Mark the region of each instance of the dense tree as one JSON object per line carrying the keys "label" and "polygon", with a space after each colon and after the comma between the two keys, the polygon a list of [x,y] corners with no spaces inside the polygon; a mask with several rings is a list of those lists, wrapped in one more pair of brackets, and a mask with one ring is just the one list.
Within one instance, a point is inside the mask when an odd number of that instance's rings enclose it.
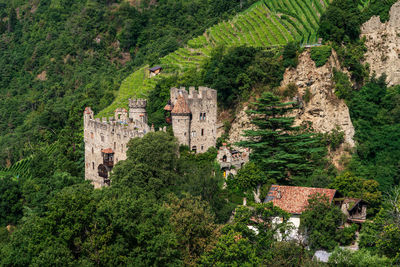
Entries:
{"label": "dense tree", "polygon": [[179,244],[179,248],[183,256],[184,265],[193,265],[201,254],[202,255],[208,249],[212,247],[218,235],[218,226],[214,222],[214,217],[210,210],[207,202],[202,201],[200,197],[194,197],[188,194],[184,198],[179,199],[175,196],[171,196],[169,202],[166,206],[172,211],[170,218],[170,222],[176,234]]}
{"label": "dense tree", "polygon": [[307,236],[307,242],[311,249],[326,249],[331,250],[337,245],[336,240],[340,239],[340,234],[338,227],[343,223],[345,218],[344,215],[338,207],[330,203],[329,202],[326,196],[317,195],[311,197],[308,201],[308,205],[305,211],[301,215],[300,232],[305,236]]}
{"label": "dense tree", "polygon": [[331,40],[340,43],[344,41],[354,40],[358,38],[360,33],[361,16],[361,12],[358,6],[359,2],[355,0],[334,0],[328,7],[325,13],[321,16],[320,21],[320,27],[318,32],[321,37],[326,40]]}
{"label": "dense tree", "polygon": [[294,117],[284,117],[295,108],[294,103],[281,103],[279,98],[271,93],[263,93],[261,97],[253,104],[253,108],[247,112],[252,116],[252,124],[256,126],[257,130],[249,130],[245,131],[245,136],[250,140],[241,142],[238,145],[252,149],[250,159],[258,165],[269,179],[276,182],[285,182],[293,176],[303,175],[312,173],[313,169],[318,165],[325,152],[320,143],[320,139],[311,133],[302,130],[298,127],[293,127]]}
{"label": "dense tree", "polygon": [[23,202],[20,182],[18,182],[18,179],[8,174],[0,174],[0,211],[1,209],[0,216],[0,227],[10,224],[14,224],[15,225],[22,215]]}

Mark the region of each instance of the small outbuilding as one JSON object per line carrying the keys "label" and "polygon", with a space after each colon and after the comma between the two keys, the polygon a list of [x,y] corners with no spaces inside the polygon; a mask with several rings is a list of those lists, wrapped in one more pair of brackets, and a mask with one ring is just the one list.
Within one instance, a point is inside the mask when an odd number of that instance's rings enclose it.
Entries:
{"label": "small outbuilding", "polygon": [[156,67],[149,68],[149,74],[150,78],[156,76],[161,73],[162,69],[162,67],[160,66],[154,66]]}

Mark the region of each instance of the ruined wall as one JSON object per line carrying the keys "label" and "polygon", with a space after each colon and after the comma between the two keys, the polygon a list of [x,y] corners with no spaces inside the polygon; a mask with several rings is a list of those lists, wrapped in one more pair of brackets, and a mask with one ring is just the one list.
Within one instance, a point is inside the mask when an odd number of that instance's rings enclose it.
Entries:
{"label": "ruined wall", "polygon": [[366,63],[370,64],[371,75],[374,71],[379,76],[386,72],[388,85],[395,85],[400,84],[400,1],[399,1],[393,5],[390,11],[390,20],[385,23],[381,23],[379,17],[375,16],[361,26],[361,37],[366,37],[366,42],[365,44],[368,50],[365,56]]}

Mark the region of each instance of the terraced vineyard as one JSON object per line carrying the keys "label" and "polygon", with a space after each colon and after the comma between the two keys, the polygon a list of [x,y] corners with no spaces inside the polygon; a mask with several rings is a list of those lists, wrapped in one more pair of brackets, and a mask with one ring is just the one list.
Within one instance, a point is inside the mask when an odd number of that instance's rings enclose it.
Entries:
{"label": "terraced vineyard", "polygon": [[[161,65],[164,70],[162,75],[167,75],[173,73],[181,73],[193,68],[199,67],[206,58],[210,56],[212,48],[219,45],[232,46],[245,45],[257,47],[281,46],[291,41],[295,41],[304,44],[317,43],[317,35],[319,18],[332,0],[263,0],[257,2],[250,8],[236,16],[231,20],[222,22],[206,30],[203,35],[189,41],[186,46],[160,59]],[[155,78],[149,79],[145,73],[147,68],[141,68],[132,74],[123,81],[118,95],[115,101],[108,107],[99,114],[99,116],[111,116],[116,107],[127,107],[127,99],[130,97],[146,97],[148,91],[154,88]]]}

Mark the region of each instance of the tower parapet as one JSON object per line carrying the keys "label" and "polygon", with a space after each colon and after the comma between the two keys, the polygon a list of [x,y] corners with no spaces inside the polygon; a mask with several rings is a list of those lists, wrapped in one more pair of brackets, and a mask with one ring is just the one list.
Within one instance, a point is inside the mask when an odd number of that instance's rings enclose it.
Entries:
{"label": "tower parapet", "polygon": [[146,109],[147,105],[147,100],[143,99],[129,99],[129,118],[133,120],[134,121],[139,121],[147,124],[147,113]]}

